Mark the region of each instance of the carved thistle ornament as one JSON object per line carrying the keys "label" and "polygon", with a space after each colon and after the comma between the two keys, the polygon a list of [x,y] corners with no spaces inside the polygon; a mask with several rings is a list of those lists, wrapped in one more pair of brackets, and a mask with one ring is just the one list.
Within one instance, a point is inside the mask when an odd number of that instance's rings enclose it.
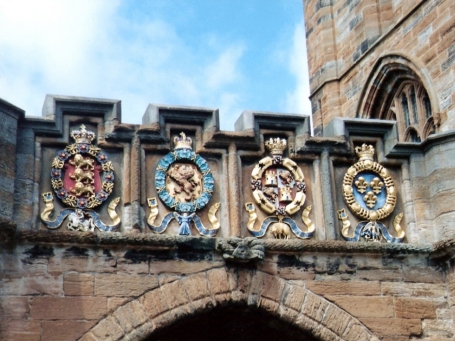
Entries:
{"label": "carved thistle ornament", "polygon": [[51,185],[57,198],[70,207],[61,211],[55,220],[51,221],[49,217],[54,208],[53,202],[54,198],[52,192],[43,193],[45,208],[41,214],[42,222],[50,229],[55,229],[59,227],[68,215],[67,228],[72,231],[94,231],[95,227],[102,231],[114,231],[120,223],[120,219],[115,210],[121,198],[113,199],[108,206],[108,213],[113,222],[109,225],[102,222],[97,214],[93,209],[99,206],[108,199],[113,190],[114,184],[114,171],[112,163],[108,159],[107,155],[92,143],[95,138],[95,132],[87,131],[85,126],[81,125],[79,130],[71,131],[71,137],[76,141],[59,152],[52,162],[51,177]]}
{"label": "carved thistle ornament", "polygon": [[158,215],[158,207],[157,198],[148,198],[148,204],[151,209],[147,222],[150,229],[157,233],[163,233],[169,224],[174,218],[179,222],[179,235],[191,235],[190,226],[192,222],[200,234],[204,236],[215,236],[220,227],[216,214],[220,204],[216,203],[209,209],[208,218],[212,225],[211,229],[206,228],[196,214],[196,211],[202,209],[207,205],[211,198],[214,187],[214,179],[208,164],[204,158],[192,151],[192,140],[183,133],[174,138],[174,151],[166,155],[159,163],[156,169],[155,178],[155,184],[158,195],[162,202],[169,208],[175,210],[175,212],[168,213],[163,219],[160,225],[154,225],[154,221]]}
{"label": "carved thistle ornament", "polygon": [[253,192],[254,201],[265,212],[272,215],[264,219],[259,228],[255,228],[255,223],[257,219],[256,209],[252,202],[246,202],[245,207],[249,215],[249,219],[247,227],[251,234],[257,237],[263,237],[270,225],[272,234],[278,239],[290,239],[291,230],[298,238],[309,238],[313,235],[315,228],[309,217],[311,206],[307,206],[303,211],[301,216],[302,220],[307,227],[307,231],[300,230],[294,220],[289,217],[299,211],[304,204],[306,197],[306,186],[303,173],[294,161],[288,158],[283,158],[283,153],[287,144],[285,139],[275,138],[272,138],[264,143],[271,155],[260,160],[255,166],[252,172],[251,179],[251,188]]}
{"label": "carved thistle ornament", "polygon": [[371,241],[380,242],[383,238],[388,242],[403,242],[405,234],[400,225],[403,214],[401,213],[397,214],[393,221],[393,226],[398,236],[394,237],[389,233],[385,225],[379,221],[387,217],[392,214],[395,208],[397,199],[397,191],[392,178],[388,170],[380,164],[373,160],[374,152],[373,146],[364,144],[360,147],[356,147],[355,150],[359,160],[347,170],[344,176],[343,183],[343,195],[346,203],[352,213],[364,220],[359,223],[356,227],[353,235],[349,235],[350,222],[346,211],[342,209],[338,211],[338,216],[342,223],[342,234],[345,239],[349,241],[358,241],[362,236],[365,241]]}

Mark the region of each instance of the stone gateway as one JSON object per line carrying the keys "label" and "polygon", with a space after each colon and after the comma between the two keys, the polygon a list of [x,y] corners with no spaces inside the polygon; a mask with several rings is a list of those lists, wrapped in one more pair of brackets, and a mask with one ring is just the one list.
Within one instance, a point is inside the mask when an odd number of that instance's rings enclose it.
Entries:
{"label": "stone gateway", "polygon": [[120,101],[64,96],[46,96],[42,117],[28,117],[20,108],[0,99],[0,340],[60,341],[143,340],[276,340],[355,341],[454,340],[455,181],[455,89],[452,85],[455,71],[455,5],[449,0],[382,1],[304,0],[309,59],[312,114],[315,129],[312,135],[309,116],[246,111],[237,120],[234,132],[220,130],[217,109],[148,105],[141,126],[122,122]]}

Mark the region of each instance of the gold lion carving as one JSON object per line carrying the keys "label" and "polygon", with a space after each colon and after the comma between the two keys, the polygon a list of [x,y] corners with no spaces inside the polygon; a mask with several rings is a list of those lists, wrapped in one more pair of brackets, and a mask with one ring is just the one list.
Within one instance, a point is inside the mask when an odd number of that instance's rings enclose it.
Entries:
{"label": "gold lion carving", "polygon": [[167,172],[168,176],[178,185],[174,189],[174,194],[179,194],[183,192],[190,195],[184,199],[190,202],[194,196],[194,192],[196,188],[197,184],[192,177],[195,175],[195,171],[193,167],[186,165],[177,164],[173,167]]}
{"label": "gold lion carving", "polygon": [[77,196],[81,196],[85,195],[87,198],[91,196],[91,195],[95,195],[94,191],[94,187],[89,185],[87,186],[85,185],[81,182],[76,182],[75,187],[74,189],[71,189],[71,192],[75,194]]}
{"label": "gold lion carving", "polygon": [[77,154],[73,157],[75,158],[69,162],[70,164],[75,166],[76,168],[80,168],[86,170],[93,170],[94,168],[94,160],[89,158],[87,159],[85,159],[81,154]]}

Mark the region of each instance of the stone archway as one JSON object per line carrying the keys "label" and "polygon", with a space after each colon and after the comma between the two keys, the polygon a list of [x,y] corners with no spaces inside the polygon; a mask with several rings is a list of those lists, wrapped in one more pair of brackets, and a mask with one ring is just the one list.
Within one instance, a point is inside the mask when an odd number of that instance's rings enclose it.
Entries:
{"label": "stone archway", "polygon": [[279,341],[318,341],[298,328],[270,314],[259,308],[248,306],[245,304],[233,304],[225,306],[219,306],[215,307],[211,310],[194,315],[191,315],[153,333],[143,341],[174,341],[187,340],[210,341],[241,341],[239,340],[258,341],[270,340]]}
{"label": "stone archway", "polygon": [[256,270],[215,268],[207,271],[183,277],[162,285],[119,307],[111,314],[103,319],[80,338],[79,341],[121,340],[146,340],[170,325],[182,320],[186,317],[229,306],[238,304],[259,310],[296,327],[309,336],[321,341],[344,340],[372,341],[377,339],[368,329],[355,318],[332,303],[301,286],[282,279]]}

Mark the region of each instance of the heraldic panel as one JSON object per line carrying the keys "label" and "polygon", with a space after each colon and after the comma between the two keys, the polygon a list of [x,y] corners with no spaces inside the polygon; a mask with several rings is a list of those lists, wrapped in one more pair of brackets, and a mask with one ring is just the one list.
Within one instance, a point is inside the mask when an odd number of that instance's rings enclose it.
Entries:
{"label": "heraldic panel", "polygon": [[[265,236],[268,230],[276,239],[291,239],[291,230],[294,237],[306,239],[313,236],[315,227],[309,216],[312,206],[308,205],[303,209],[306,199],[306,185],[302,169],[292,160],[283,156],[287,143],[286,139],[271,138],[264,143],[270,155],[260,160],[254,167],[251,174],[251,189],[254,202],[246,202],[245,206],[248,216],[247,229],[251,235],[260,238]],[[262,220],[258,219],[258,213],[255,205],[266,215]],[[303,230],[295,219],[300,219],[304,226]],[[300,217],[296,218],[298,212],[301,212]]]}
{"label": "heraldic panel", "polygon": [[404,241],[405,233],[400,225],[404,213],[395,213],[391,226],[395,230],[394,234],[390,232],[383,220],[394,214],[397,203],[398,190],[396,185],[389,170],[385,167],[373,159],[375,151],[372,145],[364,144],[355,148],[356,153],[359,160],[349,168],[344,175],[342,183],[342,190],[344,201],[347,206],[357,220],[353,233],[350,232],[351,224],[349,216],[345,209],[338,210],[338,217],[342,224],[341,233],[344,239],[348,241],[357,241],[361,240],[372,242],[379,242],[383,240],[390,242],[399,243]]}
{"label": "heraldic panel", "polygon": [[[58,151],[52,162],[50,171],[47,179],[45,178],[43,186],[51,186],[52,190],[41,194],[45,205],[41,212],[41,220],[48,229],[56,229],[64,225],[68,230],[85,232],[98,230],[103,231],[114,231],[118,229],[121,221],[120,217],[115,210],[120,201],[119,197],[112,198],[116,178],[114,166],[107,153],[93,143],[95,139],[95,133],[86,129],[85,125],[81,125],[80,129],[74,130],[70,134],[75,142]],[[107,209],[110,221],[102,221],[100,214],[101,209]],[[58,210],[54,209],[55,200],[59,201],[63,208]]]}
{"label": "heraldic panel", "polygon": [[[192,139],[183,133],[174,138],[174,150],[160,159],[155,169],[154,183],[150,178],[158,197],[148,197],[147,202],[150,210],[147,220],[148,227],[155,233],[164,233],[172,223],[177,224],[179,229],[174,233],[180,235],[192,235],[193,226],[199,235],[210,237],[216,236],[220,226],[216,213],[220,207],[220,203],[212,200],[215,184],[214,176],[208,162],[201,156],[192,151]],[[200,212],[210,204],[210,207],[206,214],[209,223],[203,223]],[[162,202],[166,208],[160,211],[158,200]],[[156,219],[159,215],[163,216],[160,222],[156,224]]]}

